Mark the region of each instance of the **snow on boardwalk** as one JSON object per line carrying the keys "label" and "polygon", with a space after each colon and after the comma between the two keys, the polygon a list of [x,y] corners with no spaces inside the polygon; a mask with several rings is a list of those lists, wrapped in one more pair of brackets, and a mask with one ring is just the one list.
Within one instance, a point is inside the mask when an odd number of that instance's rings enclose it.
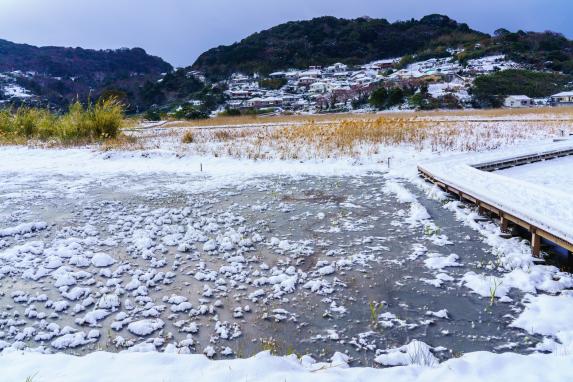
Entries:
{"label": "snow on boardwalk", "polygon": [[[418,169],[430,175],[435,179],[492,206],[512,215],[532,225],[568,242],[573,244],[573,194],[562,190],[545,187],[539,184],[509,177],[495,173],[482,171],[472,167],[482,163],[503,160],[527,154],[534,154],[557,150],[564,150],[573,148],[573,142],[567,141],[536,147],[528,146],[515,150],[510,156],[505,153],[490,153],[454,156],[443,159],[420,164]],[[548,167],[552,162],[547,162]]]}
{"label": "snow on boardwalk", "polygon": [[524,166],[515,167],[497,172],[502,175],[521,180],[538,184],[550,188],[573,194],[573,156],[560,158],[549,161],[540,162]]}

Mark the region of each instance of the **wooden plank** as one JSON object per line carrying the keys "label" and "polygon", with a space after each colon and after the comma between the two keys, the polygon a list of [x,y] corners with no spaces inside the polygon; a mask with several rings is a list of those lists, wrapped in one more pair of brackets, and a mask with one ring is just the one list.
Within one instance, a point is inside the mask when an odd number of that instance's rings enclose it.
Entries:
{"label": "wooden plank", "polygon": [[477,204],[478,200],[473,197],[472,196],[465,193],[462,193],[463,198],[475,204]]}
{"label": "wooden plank", "polygon": [[573,252],[573,244],[546,231],[541,229],[537,229],[537,234],[547,240],[571,252]]}
{"label": "wooden plank", "polygon": [[475,168],[484,171],[489,171],[489,172],[512,167],[517,166],[529,164],[542,161],[573,155],[573,149],[567,149],[565,150],[557,150],[549,152],[530,155],[521,156],[506,160],[496,161],[479,164],[472,166]]}
{"label": "wooden plank", "polygon": [[531,231],[532,227],[533,226],[529,223],[510,214],[506,213],[504,213],[504,217],[508,220],[521,227],[529,231]]}

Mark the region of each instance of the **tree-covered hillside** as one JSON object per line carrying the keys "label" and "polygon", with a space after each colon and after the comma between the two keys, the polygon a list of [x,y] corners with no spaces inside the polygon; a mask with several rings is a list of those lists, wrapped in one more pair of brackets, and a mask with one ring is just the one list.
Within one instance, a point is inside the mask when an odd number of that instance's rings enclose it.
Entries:
{"label": "tree-covered hillside", "polygon": [[508,70],[477,77],[471,90],[475,100],[482,106],[491,107],[497,107],[501,106],[505,97],[509,95],[526,95],[530,97],[547,97],[564,89],[572,82],[573,76],[558,73],[521,70]]}
{"label": "tree-covered hillside", "polygon": [[462,62],[466,60],[491,54],[505,54],[508,58],[518,62],[528,64],[538,70],[550,70],[573,74],[573,41],[569,40],[559,33],[548,31],[542,33],[518,31],[512,33],[505,29],[498,29],[493,36],[487,39],[483,39],[479,44],[462,52],[458,57]]}
{"label": "tree-covered hillside", "polygon": [[39,47],[23,44],[18,44],[0,39],[0,73],[16,72],[13,77],[18,84],[54,107],[64,107],[77,98],[97,97],[102,94],[113,92],[120,95],[135,111],[143,102],[139,89],[148,81],[156,82],[163,73],[172,71],[172,66],[160,58],[147,54],[142,48],[110,50],[94,50],[78,48],[50,47]]}
{"label": "tree-covered hillside", "polygon": [[81,76],[93,77],[95,73],[101,73],[105,75],[126,73],[155,74],[169,71],[173,68],[161,58],[149,55],[141,48],[109,50],[96,50],[77,48],[53,47],[40,47],[24,44],[18,44],[0,39],[0,71],[9,71],[13,70],[32,71],[58,77]]}
{"label": "tree-covered hillside", "polygon": [[268,73],[274,70],[313,65],[325,65],[341,62],[348,64],[361,64],[378,59],[401,56],[419,52],[431,52],[435,55],[444,55],[446,48],[464,45],[474,45],[488,35],[472,30],[465,24],[461,24],[443,15],[430,15],[418,20],[402,21],[391,23],[384,19],[361,18],[352,20],[329,17],[323,17],[305,21],[289,22],[252,35],[230,46],[221,46],[210,50],[201,55],[195,63],[193,69],[203,71],[209,78],[220,78],[237,71],[249,73],[255,72]]}
{"label": "tree-covered hillside", "polygon": [[434,57],[449,56],[448,48],[464,50],[456,57],[462,62],[487,55],[504,54],[514,61],[529,64],[535,69],[561,71],[573,74],[573,43],[561,34],[547,31],[542,33],[518,31],[513,33],[503,29],[497,30],[493,36],[470,29],[466,24],[459,23],[443,15],[428,15],[419,20],[399,21],[391,23],[384,19],[361,18],[352,20],[329,17],[323,17],[305,21],[289,22],[252,35],[230,46],[220,46],[203,53],[191,67],[195,70],[200,70],[212,79],[220,79],[234,72],[267,74],[273,71],[291,68],[302,68],[312,65],[327,65],[339,62],[350,64],[362,64],[379,59],[409,55],[415,55],[418,61]]}

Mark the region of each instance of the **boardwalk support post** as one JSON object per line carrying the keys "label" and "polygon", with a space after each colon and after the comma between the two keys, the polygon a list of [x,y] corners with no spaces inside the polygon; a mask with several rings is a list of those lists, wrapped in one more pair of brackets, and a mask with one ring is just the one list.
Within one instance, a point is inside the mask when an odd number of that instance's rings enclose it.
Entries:
{"label": "boardwalk support post", "polygon": [[531,234],[532,236],[531,240],[532,254],[534,257],[539,258],[540,256],[541,242],[541,238],[536,232],[533,228]]}
{"label": "boardwalk support post", "polygon": [[508,219],[503,216],[501,216],[500,224],[501,228],[501,232],[504,233],[508,233],[509,231],[509,223]]}

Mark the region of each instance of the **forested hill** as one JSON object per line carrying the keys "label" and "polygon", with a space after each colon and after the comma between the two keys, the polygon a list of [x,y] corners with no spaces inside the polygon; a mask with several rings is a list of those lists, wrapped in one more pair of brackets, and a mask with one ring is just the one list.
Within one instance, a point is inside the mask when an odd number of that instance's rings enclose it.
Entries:
{"label": "forested hill", "polygon": [[474,43],[488,36],[453,20],[446,16],[438,15],[429,15],[419,20],[401,21],[391,23],[384,19],[359,18],[353,20],[330,17],[323,17],[305,21],[289,22],[252,35],[230,46],[221,46],[210,50],[202,54],[193,65],[193,69],[203,71],[209,77],[224,77],[235,71],[268,73],[274,70],[295,67],[301,68],[311,65],[325,65],[341,62],[348,64],[357,64],[384,58],[397,57],[423,51],[427,49],[434,51],[460,43]]}
{"label": "forested hill", "polygon": [[141,86],[149,81],[154,82],[161,78],[161,74],[172,71],[172,66],[161,58],[149,55],[141,48],[109,50],[96,50],[77,48],[55,47],[40,47],[24,44],[19,44],[0,39],[0,73],[23,73],[12,75],[19,85],[55,106],[65,106],[76,97],[85,98],[90,94],[95,97],[106,91],[120,92],[127,102],[134,106],[145,103],[140,91]]}
{"label": "forested hill", "polygon": [[106,75],[116,75],[122,73],[156,74],[169,71],[173,68],[161,58],[149,55],[141,48],[110,50],[96,50],[77,48],[53,47],[40,47],[24,44],[18,44],[0,39],[0,71],[9,71],[13,70],[32,71],[58,77],[75,76],[91,76],[95,73]]}
{"label": "forested hill", "polygon": [[573,73],[573,42],[558,33],[550,32],[537,33],[520,31],[512,32],[502,28],[497,30],[493,36],[471,29],[468,25],[457,22],[444,15],[428,15],[419,20],[399,21],[391,23],[384,19],[359,18],[352,20],[329,17],[323,17],[305,21],[289,22],[252,35],[232,45],[214,48],[202,54],[192,66],[194,70],[203,71],[210,79],[220,79],[234,72],[267,74],[273,71],[291,68],[303,68],[312,65],[327,65],[339,62],[350,64],[360,64],[379,59],[415,55],[417,60],[449,56],[448,48],[461,48],[465,51],[456,57],[461,61],[490,54],[504,54],[516,61],[530,64],[537,69],[545,69]]}

